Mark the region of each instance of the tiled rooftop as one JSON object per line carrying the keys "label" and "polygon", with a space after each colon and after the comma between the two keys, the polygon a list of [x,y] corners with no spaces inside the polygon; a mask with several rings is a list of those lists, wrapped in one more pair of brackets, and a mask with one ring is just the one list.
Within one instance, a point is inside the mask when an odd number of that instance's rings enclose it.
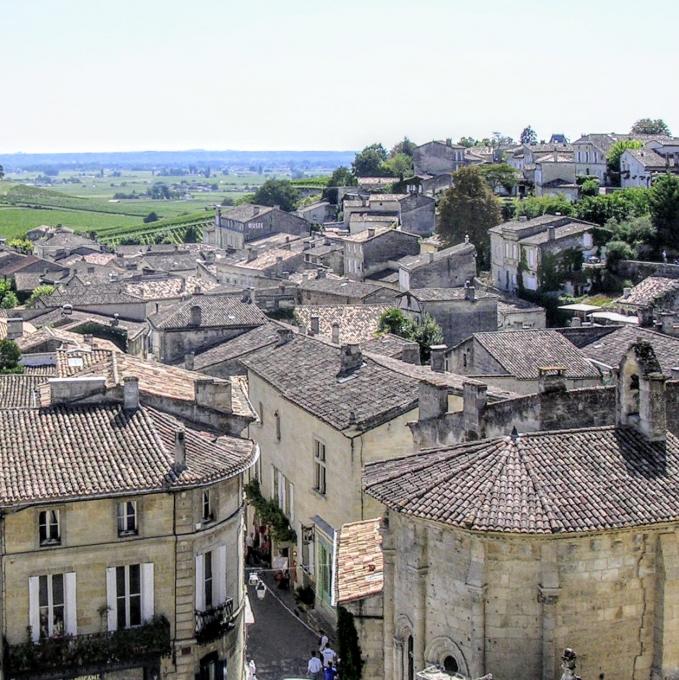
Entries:
{"label": "tiled rooftop", "polygon": [[519,379],[533,380],[539,377],[539,366],[562,366],[566,369],[565,378],[587,378],[596,379],[600,375],[596,368],[589,363],[578,349],[555,330],[517,330],[496,332],[474,333],[473,338],[511,375]]}
{"label": "tiled rooftop", "polygon": [[297,320],[303,332],[308,332],[311,326],[311,317],[318,317],[319,323],[319,334],[327,339],[331,338],[333,323],[339,323],[339,344],[354,343],[373,339],[378,331],[380,317],[389,307],[385,305],[359,305],[301,305],[296,307],[294,311]]}
{"label": "tiled rooftop", "polygon": [[[433,253],[433,260],[436,261],[453,255],[470,254],[475,252],[475,246],[471,243],[461,243]],[[399,265],[406,270],[411,271],[421,266],[430,265],[430,253],[420,253],[419,255],[402,257],[399,261]]]}
{"label": "tiled rooftop", "polygon": [[[253,441],[221,436],[217,444],[211,435],[181,425],[175,418],[144,407],[126,411],[121,405],[95,405],[84,407],[57,406],[37,409],[0,409],[0,506],[7,507],[42,502],[168,490],[174,488],[185,488],[231,477],[246,469],[255,461],[256,450]],[[174,467],[174,433],[183,426],[185,431],[187,468],[178,473]]]}
{"label": "tiled rooftop", "polygon": [[674,279],[656,276],[650,276],[643,280],[638,284],[632,288],[628,296],[622,296],[617,299],[616,303],[627,305],[642,306],[648,306],[660,302],[664,296],[668,295],[673,296],[679,295],[679,279]]}
{"label": "tiled rooftop", "polygon": [[32,408],[36,406],[38,402],[37,387],[46,379],[39,376],[22,374],[8,374],[4,375],[0,375],[0,408]]}
{"label": "tiled rooftop", "polygon": [[155,327],[160,329],[185,328],[190,326],[192,307],[197,306],[201,308],[201,323],[199,327],[257,326],[264,322],[266,318],[256,305],[245,303],[230,295],[196,295],[186,301],[178,304],[168,311],[160,312],[149,316],[149,322]]}
{"label": "tiled rooftop", "polygon": [[336,590],[338,605],[382,593],[384,578],[384,563],[382,549],[381,518],[345,524],[341,528],[337,542],[337,555]]}
{"label": "tiled rooftop", "polygon": [[668,432],[667,443],[650,442],[645,436],[630,428],[601,427],[595,428],[531,433],[469,443],[424,452],[400,459],[367,464],[364,474],[364,490],[394,511],[475,531],[546,534],[597,531],[679,520],[677,490],[679,486],[679,440]]}

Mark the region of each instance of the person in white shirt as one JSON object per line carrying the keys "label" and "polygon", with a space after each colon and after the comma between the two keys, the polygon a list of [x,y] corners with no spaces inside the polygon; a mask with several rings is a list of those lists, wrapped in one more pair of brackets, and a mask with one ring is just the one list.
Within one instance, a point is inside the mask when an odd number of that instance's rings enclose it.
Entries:
{"label": "person in white shirt", "polygon": [[325,648],[324,648],[322,653],[323,657],[323,666],[326,667],[328,666],[328,662],[332,662],[335,663],[337,655],[333,649],[327,643]]}
{"label": "person in white shirt", "polygon": [[319,647],[319,651],[322,653],[328,644],[329,640],[328,637],[323,630],[320,630]]}
{"label": "person in white shirt", "polygon": [[320,659],[319,659],[315,650],[311,651],[311,657],[308,661],[308,665],[307,672],[309,677],[313,680],[321,680],[323,665]]}

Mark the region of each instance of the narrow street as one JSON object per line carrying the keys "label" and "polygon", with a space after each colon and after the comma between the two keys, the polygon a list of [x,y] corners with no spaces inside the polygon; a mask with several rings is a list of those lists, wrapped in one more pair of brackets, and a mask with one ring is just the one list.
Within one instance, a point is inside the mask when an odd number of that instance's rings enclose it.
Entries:
{"label": "narrow street", "polygon": [[307,663],[311,650],[318,648],[318,636],[312,632],[290,611],[282,603],[277,599],[278,593],[268,590],[263,600],[258,599],[254,587],[246,586],[255,622],[248,626],[247,639],[247,660],[254,658],[256,664],[258,680],[280,680],[284,678],[305,678]]}

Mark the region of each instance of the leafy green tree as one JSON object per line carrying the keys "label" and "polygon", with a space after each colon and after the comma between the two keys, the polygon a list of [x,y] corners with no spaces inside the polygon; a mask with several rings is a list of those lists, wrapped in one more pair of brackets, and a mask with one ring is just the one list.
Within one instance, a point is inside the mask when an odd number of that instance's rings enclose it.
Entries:
{"label": "leafy green tree", "polygon": [[614,179],[617,179],[619,185],[620,163],[620,159],[623,153],[629,149],[638,149],[643,147],[643,143],[638,140],[619,140],[610,147],[607,156],[607,169]]}
{"label": "leafy green tree", "polygon": [[235,200],[235,204],[236,206],[245,204],[249,204],[254,203],[255,195],[254,193],[247,193],[242,195]]}
{"label": "leafy green tree", "polygon": [[503,146],[509,146],[515,143],[512,137],[504,135],[500,132],[492,132],[492,137],[490,147],[497,148]]}
{"label": "leafy green tree", "polygon": [[222,199],[221,204],[221,206],[228,207],[233,206],[235,203],[234,199],[228,196],[226,196]]}
{"label": "leafy green tree", "polygon": [[272,206],[278,205],[282,210],[289,212],[295,210],[300,197],[300,193],[292,184],[289,180],[269,179],[261,185],[255,193],[252,201],[257,205]]}
{"label": "leafy green tree", "polygon": [[401,337],[408,338],[412,337],[414,324],[410,318],[406,317],[402,310],[395,308],[389,308],[383,312],[379,320],[378,326],[378,330],[383,333],[390,333]]}
{"label": "leafy green tree", "polygon": [[47,284],[42,284],[34,288],[26,304],[30,307],[34,305],[38,298],[51,295],[54,292],[55,288],[54,286]]}
{"label": "leafy green tree", "polygon": [[659,245],[668,246],[674,249],[679,249],[679,177],[668,173],[660,176],[654,181],[650,191],[649,203],[652,221],[657,231],[657,237]]}
{"label": "leafy green tree", "polygon": [[530,196],[522,200],[518,199],[513,200],[514,208],[514,218],[517,219],[522,216],[531,219],[547,214],[555,215],[558,213],[562,215],[572,215],[574,212],[574,207],[569,201],[562,196],[542,196],[538,197]]}
{"label": "leafy green tree", "polygon": [[620,260],[634,258],[634,252],[631,246],[623,241],[610,241],[607,245],[607,266],[611,271],[615,271]]}
{"label": "leafy green tree", "polygon": [[413,142],[405,135],[404,138],[393,147],[389,153],[390,159],[399,154],[404,154],[412,158],[417,145]]}
{"label": "leafy green tree", "polygon": [[159,218],[156,212],[152,211],[147,216],[143,218],[143,223],[149,223],[157,221]]}
{"label": "leafy green tree", "polygon": [[467,234],[476,248],[481,266],[487,265],[490,242],[488,229],[501,222],[500,202],[495,196],[478,168],[473,166],[465,166],[453,174],[453,186],[446,191],[440,203],[438,231],[444,242],[450,245],[462,242]]}
{"label": "leafy green tree", "polygon": [[18,306],[18,300],[14,292],[12,291],[10,282],[4,280],[0,280],[0,308],[9,309]]}
{"label": "leafy green tree", "polygon": [[639,134],[660,135],[671,136],[671,132],[668,126],[663,119],[658,119],[642,118],[635,122],[630,131],[631,134]]}
{"label": "leafy green tree", "polygon": [[465,147],[465,148],[469,148],[480,145],[480,142],[474,138],[469,136],[464,136],[459,139],[458,144]]}
{"label": "leafy green tree", "polygon": [[403,179],[405,177],[411,176],[413,172],[412,157],[404,153],[398,153],[388,159],[384,165],[387,167],[393,176]]}
{"label": "leafy green tree", "polygon": [[482,175],[486,180],[493,191],[497,192],[500,188],[504,188],[510,194],[518,182],[518,174],[515,168],[506,163],[499,163],[497,164],[483,164],[478,166]]}
{"label": "leafy green tree", "polygon": [[533,145],[537,144],[538,140],[537,134],[533,128],[530,125],[523,129],[520,135],[520,143],[527,145]]}
{"label": "leafy green tree", "polygon": [[580,185],[580,194],[582,197],[589,196],[594,196],[598,195],[599,191],[599,182],[597,178],[586,178]]}
{"label": "leafy green tree", "polygon": [[375,143],[366,147],[360,152],[356,154],[352,167],[353,174],[357,177],[372,176],[390,176],[384,165],[387,159],[387,153],[384,147],[381,143]]}
{"label": "leafy green tree", "polygon": [[354,186],[358,183],[356,177],[350,169],[344,166],[339,166],[332,174],[328,182],[329,187],[350,186]]}
{"label": "leafy green tree", "polygon": [[651,220],[650,215],[642,215],[619,221],[613,218],[606,222],[605,227],[610,233],[610,241],[626,242],[633,250],[633,256],[638,259],[642,255],[648,255],[656,242],[657,236],[657,232]]}
{"label": "leafy green tree", "polygon": [[629,188],[607,194],[585,197],[575,205],[575,213],[578,218],[604,226],[611,218],[620,222],[647,214],[649,210],[650,190],[642,188]]}
{"label": "leafy green tree", "polygon": [[8,241],[7,245],[11,248],[26,254],[30,254],[33,250],[33,246],[31,241],[27,239],[22,239],[16,238]]}
{"label": "leafy green tree", "polygon": [[10,373],[23,372],[23,368],[18,364],[21,354],[20,350],[15,340],[4,339],[0,339],[0,373]]}
{"label": "leafy green tree", "polygon": [[430,350],[431,346],[443,343],[444,338],[442,330],[438,323],[428,314],[424,314],[418,323],[414,324],[412,339],[418,343],[420,347],[420,356],[421,362],[425,364],[429,362],[431,353]]}

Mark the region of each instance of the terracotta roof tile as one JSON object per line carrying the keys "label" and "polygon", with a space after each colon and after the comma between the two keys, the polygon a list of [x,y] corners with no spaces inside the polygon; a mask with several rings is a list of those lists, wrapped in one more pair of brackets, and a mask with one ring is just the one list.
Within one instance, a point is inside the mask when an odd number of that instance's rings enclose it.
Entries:
{"label": "terracotta roof tile", "polygon": [[337,544],[337,577],[336,584],[338,605],[382,593],[384,578],[384,565],[382,549],[381,518],[342,525]]}

